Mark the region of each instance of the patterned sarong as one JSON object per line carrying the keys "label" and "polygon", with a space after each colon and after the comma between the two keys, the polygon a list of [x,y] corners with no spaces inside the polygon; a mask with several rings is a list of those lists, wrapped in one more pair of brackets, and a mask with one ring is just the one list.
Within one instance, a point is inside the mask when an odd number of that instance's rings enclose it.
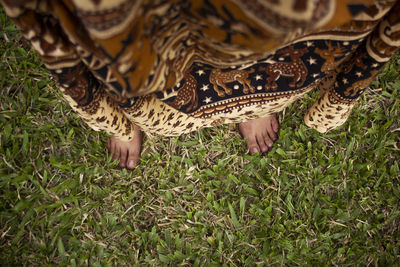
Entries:
{"label": "patterned sarong", "polygon": [[400,1],[300,0],[190,0],[1,0],[7,14],[11,17],[57,80],[64,95],[74,110],[95,130],[103,130],[124,140],[133,139],[132,122],[146,132],[164,135],[176,135],[225,123],[235,123],[269,115],[280,111],[311,90],[319,88],[322,93],[320,99],[306,112],[305,123],[321,132],[325,132],[344,123],[352,108],[371,81],[400,46]]}

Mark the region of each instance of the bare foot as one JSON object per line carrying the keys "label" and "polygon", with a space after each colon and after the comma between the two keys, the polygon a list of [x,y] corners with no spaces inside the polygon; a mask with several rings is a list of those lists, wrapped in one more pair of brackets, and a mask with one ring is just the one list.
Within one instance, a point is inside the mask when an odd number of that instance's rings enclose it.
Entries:
{"label": "bare foot", "polygon": [[128,142],[122,141],[115,137],[114,136],[108,139],[108,143],[107,146],[112,155],[112,160],[119,160],[119,166],[123,168],[134,169],[139,161],[140,157],[141,148],[142,140],[142,133],[136,125],[134,128],[134,139]]}
{"label": "bare foot", "polygon": [[261,118],[256,119],[245,122],[239,123],[239,130],[243,137],[248,139],[247,146],[250,154],[265,152],[267,152],[272,146],[277,137],[277,135],[279,128],[279,124],[276,117],[276,113],[267,117]]}

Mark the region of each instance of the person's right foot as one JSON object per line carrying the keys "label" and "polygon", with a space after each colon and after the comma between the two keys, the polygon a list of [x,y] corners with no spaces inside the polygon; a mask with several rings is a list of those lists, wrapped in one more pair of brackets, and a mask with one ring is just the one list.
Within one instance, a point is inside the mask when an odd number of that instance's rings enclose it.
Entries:
{"label": "person's right foot", "polygon": [[108,144],[107,146],[112,155],[112,160],[119,160],[119,166],[123,168],[134,169],[139,161],[140,157],[141,148],[142,140],[142,133],[139,128],[135,124],[134,129],[134,136],[133,140],[126,142],[120,140],[114,136],[108,139]]}
{"label": "person's right foot", "polygon": [[239,123],[239,130],[243,137],[248,139],[247,143],[247,147],[250,154],[259,153],[263,153],[267,152],[272,146],[277,137],[277,135],[279,128],[279,124],[276,117],[276,113],[267,117],[261,118],[256,119],[245,122]]}

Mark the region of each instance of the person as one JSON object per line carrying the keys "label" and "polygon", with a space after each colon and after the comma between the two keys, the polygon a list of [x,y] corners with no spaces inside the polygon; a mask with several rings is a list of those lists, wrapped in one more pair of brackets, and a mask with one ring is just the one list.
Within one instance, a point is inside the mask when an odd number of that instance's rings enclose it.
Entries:
{"label": "person", "polygon": [[279,126],[275,114],[315,88],[320,88],[321,96],[305,114],[305,124],[323,133],[344,124],[352,108],[375,76],[400,46],[400,1],[342,0],[294,1],[276,0],[217,0],[192,0],[188,1],[174,0],[137,1],[121,0],[1,0],[7,14],[20,29],[57,81],[63,94],[71,106],[90,127],[113,135],[108,141],[108,148],[121,167],[134,168],[139,160],[143,131],[168,136],[178,135],[226,123],[238,123],[241,134],[248,139],[247,146],[250,153],[267,152],[277,137]]}

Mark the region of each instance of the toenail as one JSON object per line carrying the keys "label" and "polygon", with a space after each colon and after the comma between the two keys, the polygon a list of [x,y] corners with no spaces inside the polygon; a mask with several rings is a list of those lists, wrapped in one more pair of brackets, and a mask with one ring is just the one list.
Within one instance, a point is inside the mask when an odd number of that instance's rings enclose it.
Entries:
{"label": "toenail", "polygon": [[130,160],[128,164],[128,165],[130,168],[134,168],[135,164],[134,165],[134,160]]}
{"label": "toenail", "polygon": [[250,150],[252,154],[254,153],[258,153],[259,151],[257,147],[252,147],[254,148],[250,148],[252,149]]}

